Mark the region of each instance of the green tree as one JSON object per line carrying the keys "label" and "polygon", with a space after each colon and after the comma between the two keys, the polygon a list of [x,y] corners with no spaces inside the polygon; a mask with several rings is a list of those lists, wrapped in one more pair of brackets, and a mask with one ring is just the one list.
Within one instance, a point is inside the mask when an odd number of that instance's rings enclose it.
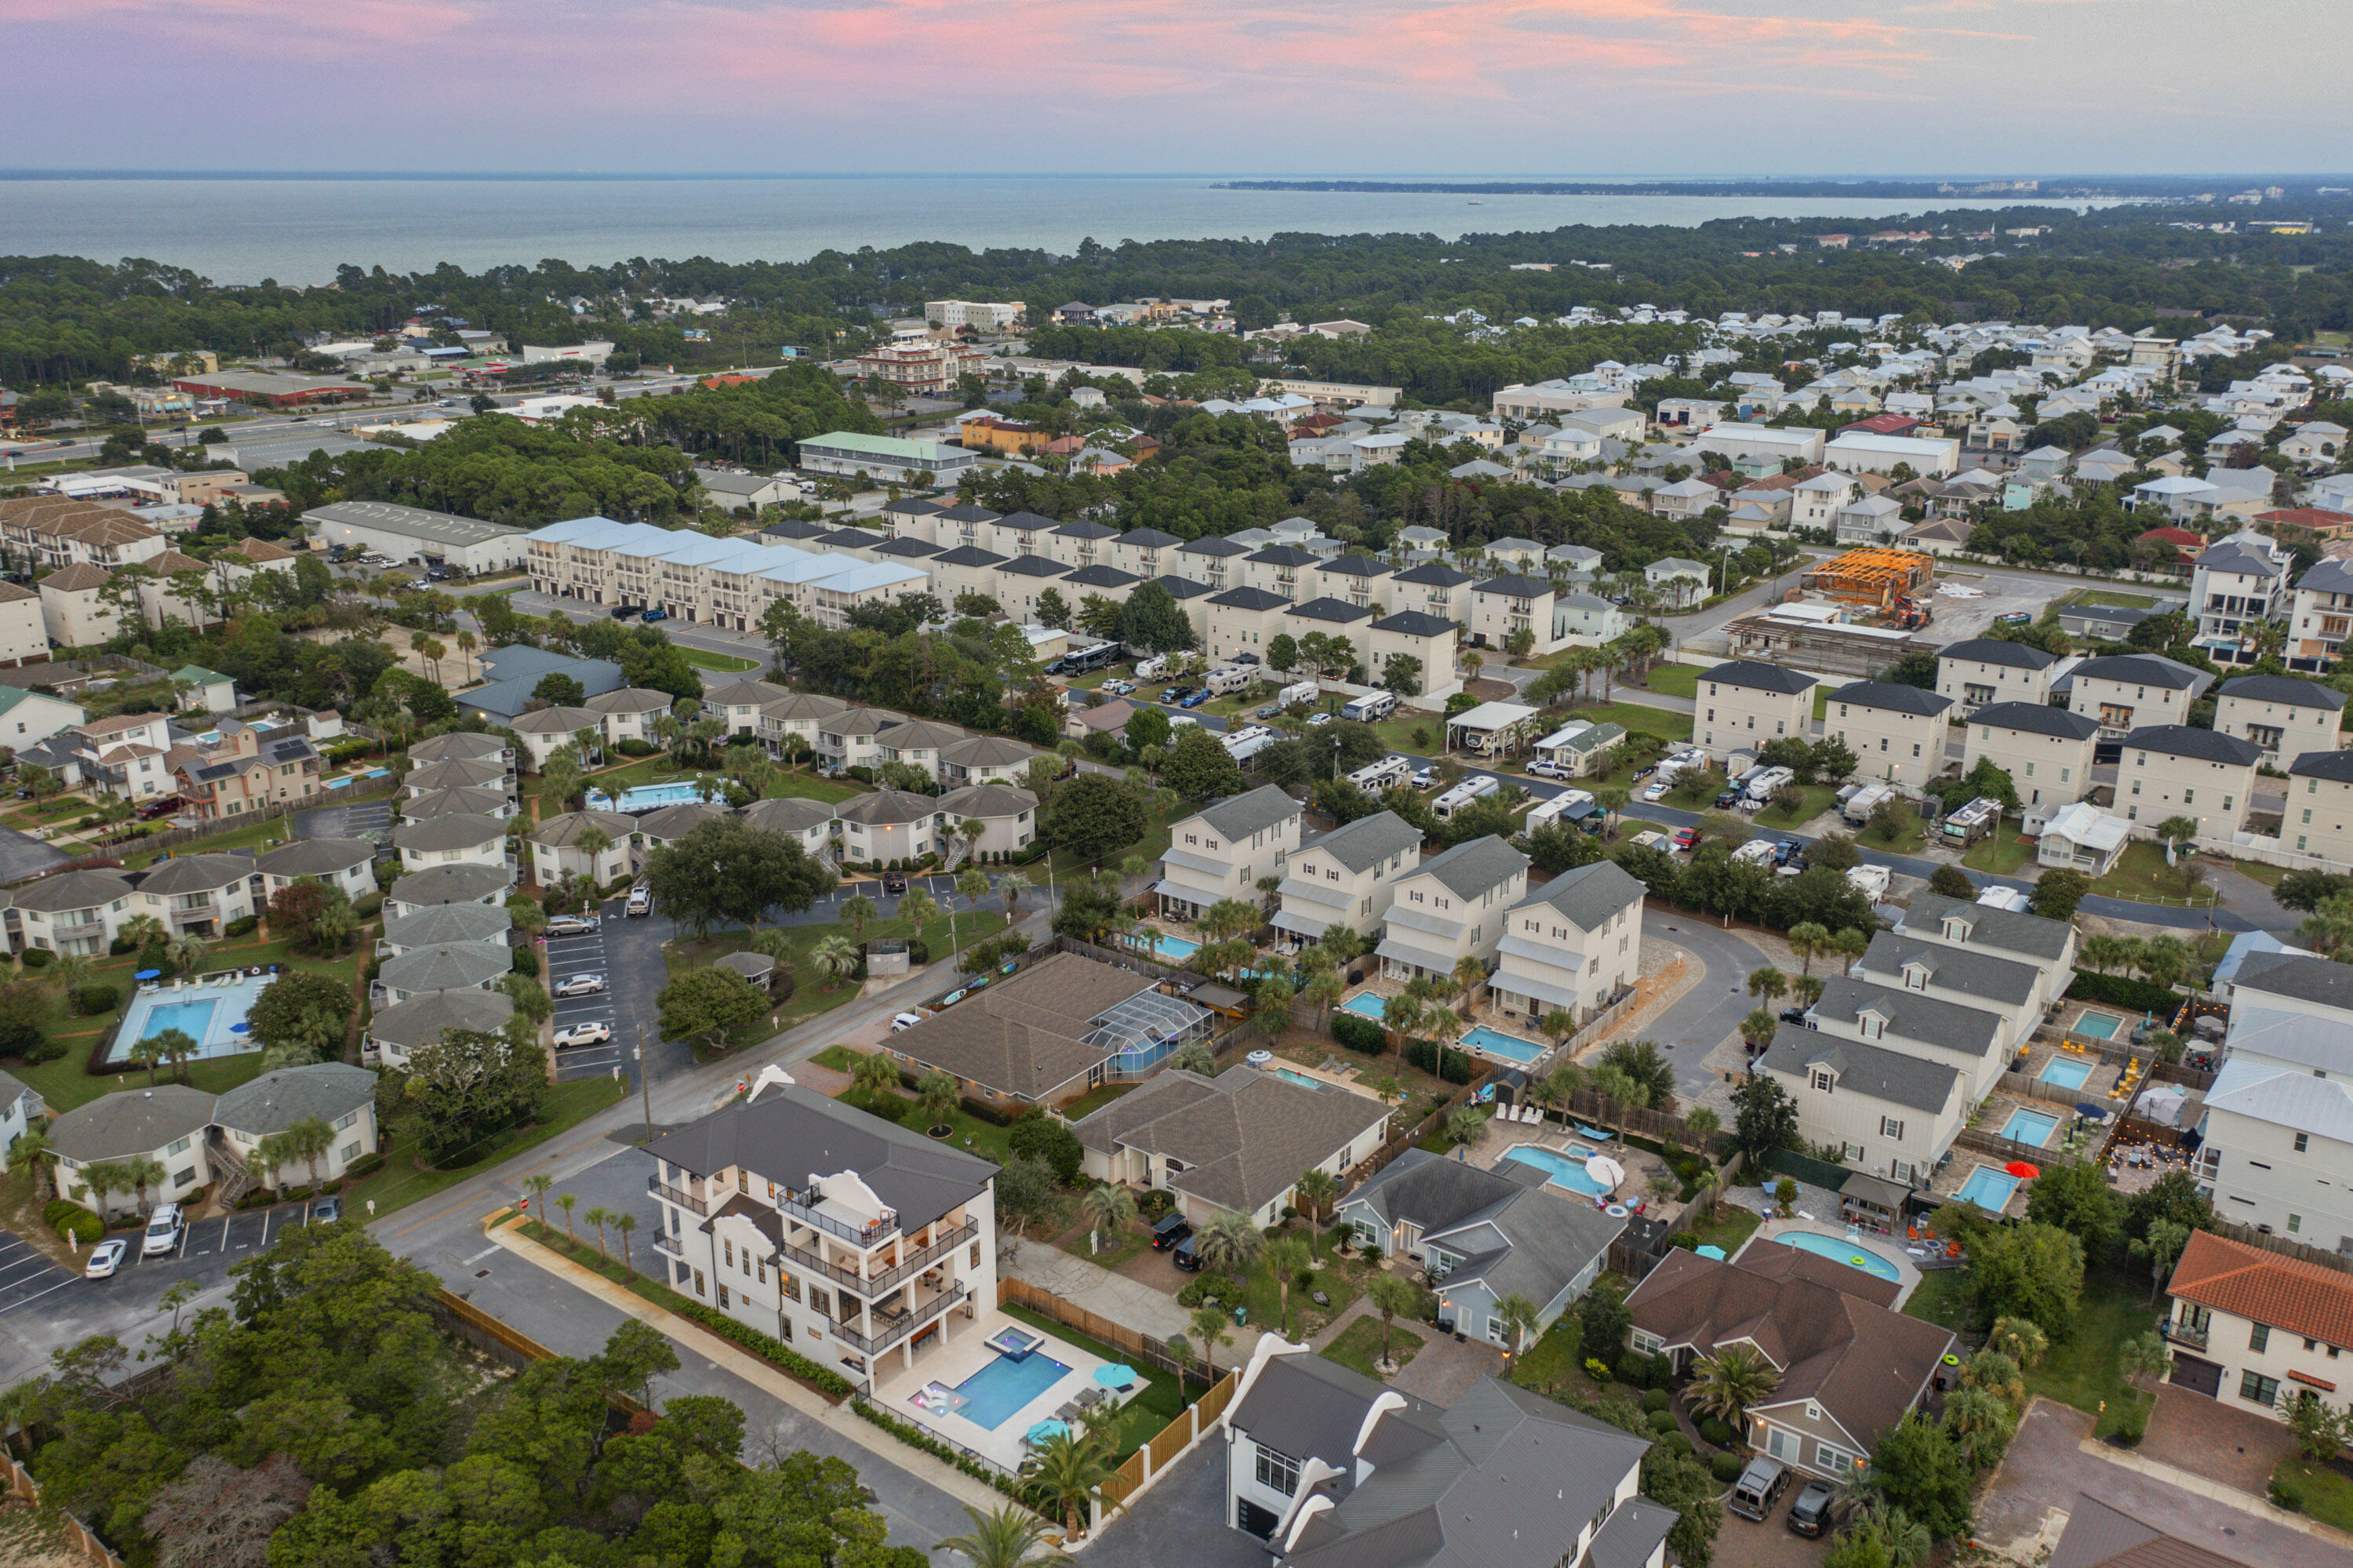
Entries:
{"label": "green tree", "polygon": [[1976,896],[1976,888],[1968,874],[1957,865],[1945,863],[1938,865],[1929,879],[1930,891],[1947,897],[1972,899]]}
{"label": "green tree", "polygon": [[1083,772],[1059,787],[1041,828],[1048,842],[1096,863],[1111,853],[1144,839],[1150,816],[1140,794],[1126,782],[1097,774]]}
{"label": "green tree", "polygon": [[503,1034],[454,1030],[412,1051],[402,1082],[400,1104],[410,1131],[430,1160],[438,1160],[460,1154],[491,1135],[529,1122],[536,1114],[546,1091],[544,1055],[535,1047],[518,1045]]}
{"label": "green tree", "polygon": [[1160,779],[1165,787],[1198,800],[1237,793],[1243,788],[1240,768],[1217,737],[1201,726],[1187,726],[1169,747],[1160,768]]}
{"label": "green tree", "polygon": [[2058,1165],[2047,1171],[2028,1188],[2028,1219],[2072,1233],[2081,1243],[2086,1257],[2107,1258],[2118,1245],[2121,1234],[2121,1214],[2116,1194],[2107,1185],[2105,1170],[2095,1162],[2078,1162]]}
{"label": "green tree", "polygon": [[1719,1418],[1738,1431],[1746,1431],[1747,1410],[1765,1400],[1780,1384],[1780,1374],[1762,1354],[1745,1342],[1727,1346],[1698,1362],[1684,1395],[1693,1407]]}
{"label": "green tree", "polygon": [[660,1031],[665,1039],[702,1038],[714,1052],[723,1046],[730,1031],[756,1022],[769,1008],[769,998],[762,989],[733,969],[715,965],[686,970],[673,977],[656,997]]}
{"label": "green tree", "polygon": [[1383,1323],[1381,1365],[1390,1364],[1391,1337],[1394,1319],[1400,1315],[1418,1315],[1420,1309],[1420,1292],[1411,1282],[1398,1275],[1380,1273],[1373,1276],[1367,1287],[1367,1298]]}
{"label": "green tree", "polygon": [[2090,881],[2082,873],[2067,867],[2054,867],[2040,874],[2030,896],[2030,906],[2033,913],[2045,918],[2065,921],[2073,919],[2077,906],[2090,889]]}
{"label": "green tree", "polygon": [[2084,1245],[2073,1234],[2052,1225],[2031,1223],[1993,1228],[1971,1247],[1970,1293],[1981,1321],[2003,1316],[2021,1316],[2037,1324],[2054,1340],[2065,1340],[2074,1328],[2084,1279]]}
{"label": "green tree", "polygon": [[1735,1118],[1735,1141],[1753,1164],[1776,1149],[1798,1148],[1799,1144],[1797,1107],[1775,1079],[1750,1072],[1732,1092]]}
{"label": "green tree", "polygon": [[1255,1261],[1266,1245],[1264,1237],[1245,1214],[1221,1210],[1195,1232],[1194,1251],[1205,1267],[1219,1273],[1239,1274]]}
{"label": "green tree", "polygon": [[1924,1414],[1915,1410],[1883,1436],[1873,1453],[1871,1472],[1886,1501],[1926,1527],[1936,1541],[1953,1540],[1968,1534],[1975,1473],[1965,1453],[1946,1431]]}
{"label": "green tree", "polygon": [[278,977],[257,995],[248,1013],[250,1038],[262,1048],[264,1067],[301,1065],[339,1055],[347,1035],[354,1001],[348,986],[328,976],[306,970],[293,970]]}

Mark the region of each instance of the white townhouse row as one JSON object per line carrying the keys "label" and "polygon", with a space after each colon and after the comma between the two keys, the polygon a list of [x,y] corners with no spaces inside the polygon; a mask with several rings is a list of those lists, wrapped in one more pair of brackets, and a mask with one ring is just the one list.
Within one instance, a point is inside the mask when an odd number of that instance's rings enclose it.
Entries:
{"label": "white townhouse row", "polygon": [[661,609],[673,619],[737,630],[754,630],[771,604],[783,600],[821,625],[840,630],[857,607],[927,590],[931,575],[917,567],[849,556],[828,545],[825,552],[762,539],[716,538],[693,531],[586,517],[551,524],[528,535],[526,562],[535,591],[597,605]]}

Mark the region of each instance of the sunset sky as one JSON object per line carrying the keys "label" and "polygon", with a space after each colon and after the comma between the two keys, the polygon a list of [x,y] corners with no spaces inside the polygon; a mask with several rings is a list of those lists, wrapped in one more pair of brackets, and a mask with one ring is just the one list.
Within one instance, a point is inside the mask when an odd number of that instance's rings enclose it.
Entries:
{"label": "sunset sky", "polygon": [[11,55],[9,166],[665,172],[1225,172],[1663,175],[2325,171],[2351,163],[2333,104],[2353,59],[2348,0],[0,0]]}

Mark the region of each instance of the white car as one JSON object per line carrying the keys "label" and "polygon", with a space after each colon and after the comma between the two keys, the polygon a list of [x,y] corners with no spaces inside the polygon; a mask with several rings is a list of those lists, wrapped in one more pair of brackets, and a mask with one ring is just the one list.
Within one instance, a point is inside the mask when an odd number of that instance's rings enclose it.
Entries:
{"label": "white car", "polygon": [[1428,789],[1437,781],[1434,769],[1425,767],[1415,771],[1411,778],[1412,788],[1419,789]]}
{"label": "white car", "polygon": [[613,1038],[613,1029],[609,1023],[599,1022],[584,1022],[555,1030],[553,1044],[558,1049],[606,1044]]}
{"label": "white car", "polygon": [[607,990],[607,978],[599,972],[575,975],[557,983],[554,989],[554,995],[562,998],[599,993]]}
{"label": "white car", "polygon": [[1334,715],[1327,712],[1315,714],[1308,718],[1307,723],[1309,726],[1316,726],[1329,724],[1334,722]]}
{"label": "white car", "polygon": [[651,897],[649,889],[640,886],[632,888],[625,906],[625,916],[633,917],[649,915],[651,907]]}
{"label": "white car", "polygon": [[891,1030],[893,1033],[904,1032],[915,1026],[924,1021],[922,1014],[914,1012],[902,1012],[894,1016],[892,1022]]}
{"label": "white car", "polygon": [[600,921],[596,916],[565,915],[550,918],[545,928],[545,934],[550,937],[565,937],[593,934],[600,928]]}
{"label": "white car", "polygon": [[1664,780],[1651,783],[1643,790],[1641,798],[1645,800],[1654,802],[1662,799],[1669,791],[1671,784]]}
{"label": "white car", "polygon": [[183,1233],[183,1225],[176,1203],[160,1203],[153,1213],[142,1244],[142,1256],[168,1255],[179,1246]]}
{"label": "white car", "polygon": [[128,1243],[121,1239],[109,1239],[99,1242],[90,1254],[85,1270],[85,1278],[96,1279],[112,1277],[121,1266],[128,1250]]}

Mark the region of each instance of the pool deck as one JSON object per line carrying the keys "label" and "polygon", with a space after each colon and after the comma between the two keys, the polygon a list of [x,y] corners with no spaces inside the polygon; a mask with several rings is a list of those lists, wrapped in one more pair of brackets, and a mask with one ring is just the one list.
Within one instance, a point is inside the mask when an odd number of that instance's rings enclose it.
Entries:
{"label": "pool deck", "polygon": [[1357,1080],[1359,1070],[1352,1066],[1344,1071],[1308,1065],[1277,1057],[1264,1070],[1281,1069],[1320,1083],[1340,1087],[1383,1104],[1391,1104]]}
{"label": "pool deck", "polygon": [[[1469,1152],[1472,1163],[1492,1169],[1498,1167],[1514,1147],[1532,1146],[1563,1155],[1572,1144],[1614,1159],[1627,1171],[1626,1180],[1615,1190],[1612,1200],[1631,1204],[1641,1200],[1652,1209],[1660,1205],[1651,1196],[1650,1184],[1653,1174],[1666,1174],[1666,1164],[1657,1156],[1614,1138],[1605,1142],[1587,1138],[1547,1115],[1547,1121],[1536,1124],[1505,1121],[1491,1115],[1478,1144]],[[1572,1201],[1589,1202],[1591,1198],[1566,1187],[1554,1186],[1555,1192]]]}
{"label": "pool deck", "polygon": [[[882,1380],[876,1385],[875,1403],[893,1417],[918,1425],[946,1442],[1008,1472],[1017,1472],[1027,1453],[1025,1433],[1087,1388],[1094,1387],[1094,1371],[1110,1363],[998,1310],[989,1310],[938,1349],[919,1350],[912,1366]],[[913,1396],[934,1381],[953,1389],[995,1360],[998,1353],[987,1341],[1008,1328],[1044,1340],[1033,1352],[1069,1365],[1071,1371],[991,1430],[958,1415],[930,1413],[910,1403]],[[900,1358],[892,1353],[885,1361],[894,1366]]]}
{"label": "pool deck", "polygon": [[145,1036],[147,1023],[154,1010],[211,1001],[216,1005],[192,1059],[207,1060],[245,1054],[260,1048],[233,1033],[233,1026],[245,1021],[257,997],[279,976],[269,973],[249,975],[241,970],[201,976],[195,983],[139,982],[132,992],[108,1057],[110,1065],[128,1061],[130,1049]]}
{"label": "pool deck", "polygon": [[[1757,1246],[1785,1245],[1776,1238],[1796,1234],[1811,1234],[1847,1243],[1851,1241],[1848,1227],[1835,1223],[1805,1218],[1801,1210],[1799,1217],[1782,1221],[1768,1212],[1758,1228],[1732,1257],[1735,1262]],[[1856,1245],[1892,1265],[1899,1275],[1894,1309],[1900,1310],[1922,1279],[1922,1272],[1907,1253],[1905,1240],[1865,1231]]]}

